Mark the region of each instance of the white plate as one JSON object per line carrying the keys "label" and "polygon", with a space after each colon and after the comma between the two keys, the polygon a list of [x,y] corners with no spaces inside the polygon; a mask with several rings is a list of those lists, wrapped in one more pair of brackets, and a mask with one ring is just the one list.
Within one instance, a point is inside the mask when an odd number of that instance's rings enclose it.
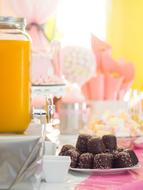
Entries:
{"label": "white plate", "polygon": [[123,173],[129,171],[135,170],[140,168],[142,166],[139,164],[136,165],[132,167],[122,168],[107,169],[87,169],[75,168],[71,168],[70,166],[70,170],[72,171],[86,173],[93,173],[97,174],[95,173],[100,174],[116,174]]}

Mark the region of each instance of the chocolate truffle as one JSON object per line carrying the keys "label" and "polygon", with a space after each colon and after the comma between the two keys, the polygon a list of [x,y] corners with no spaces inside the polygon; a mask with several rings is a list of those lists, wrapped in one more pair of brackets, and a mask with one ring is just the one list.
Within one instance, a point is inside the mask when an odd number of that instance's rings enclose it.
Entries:
{"label": "chocolate truffle", "polygon": [[97,154],[94,156],[93,167],[93,168],[104,169],[112,168],[113,157],[111,153],[100,153],[102,154]]}
{"label": "chocolate truffle", "polygon": [[114,158],[118,157],[118,153],[121,152],[125,151],[124,150],[123,148],[117,148],[117,149],[112,151],[113,156]]}
{"label": "chocolate truffle", "polygon": [[124,151],[124,148],[120,147],[119,148],[118,146],[117,151],[120,152]]}
{"label": "chocolate truffle", "polygon": [[139,161],[134,151],[130,149],[126,149],[125,152],[129,153],[129,154],[131,158],[133,166],[134,165],[136,165]]}
{"label": "chocolate truffle", "polygon": [[93,137],[91,138],[90,138],[87,144],[87,148],[88,152],[95,154],[103,152],[105,152],[105,147],[101,138]]}
{"label": "chocolate truffle", "polygon": [[76,148],[82,153],[88,152],[87,151],[87,144],[88,142],[91,137],[90,135],[82,134],[80,136],[79,134],[76,144]]}
{"label": "chocolate truffle", "polygon": [[107,150],[108,148],[111,152],[112,151],[117,149],[117,140],[115,136],[113,135],[104,135],[102,138],[104,144]]}
{"label": "chocolate truffle", "polygon": [[80,155],[78,165],[79,168],[87,168],[92,169],[93,167],[93,159],[94,157],[92,153],[84,153]]}
{"label": "chocolate truffle", "polygon": [[69,165],[73,168],[76,168],[78,163],[78,160],[80,155],[78,151],[74,149],[70,149],[65,152],[65,156],[70,156],[71,160],[71,164]]}
{"label": "chocolate truffle", "polygon": [[120,152],[115,155],[117,156],[114,156],[113,167],[116,168],[122,168],[129,167],[133,166],[131,157],[130,156],[128,152],[122,151],[124,152]]}
{"label": "chocolate truffle", "polygon": [[105,153],[109,153],[112,152],[108,149],[105,149],[104,152]]}
{"label": "chocolate truffle", "polygon": [[71,149],[75,149],[75,147],[71,145],[67,144],[68,145],[63,145],[63,146],[59,154],[60,155],[64,156],[66,151],[67,151]]}

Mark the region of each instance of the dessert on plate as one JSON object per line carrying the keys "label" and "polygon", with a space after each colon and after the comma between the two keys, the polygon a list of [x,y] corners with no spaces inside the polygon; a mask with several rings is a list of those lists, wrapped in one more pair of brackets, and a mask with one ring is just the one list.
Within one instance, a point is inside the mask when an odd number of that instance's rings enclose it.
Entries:
{"label": "dessert on plate", "polygon": [[136,154],[133,150],[120,147],[119,148],[117,144],[117,140],[116,136],[109,134],[110,135],[105,135],[101,137],[97,137],[85,134],[82,134],[78,136],[75,148],[73,145],[64,145],[61,150],[59,154],[59,155],[64,156],[70,156],[71,160],[71,168],[92,169],[106,169],[125,168],[132,167],[138,164],[139,161]]}

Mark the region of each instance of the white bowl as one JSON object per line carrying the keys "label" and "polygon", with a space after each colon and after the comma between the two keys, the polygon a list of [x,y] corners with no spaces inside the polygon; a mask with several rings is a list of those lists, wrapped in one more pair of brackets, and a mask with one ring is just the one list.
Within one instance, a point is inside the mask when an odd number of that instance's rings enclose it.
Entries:
{"label": "white bowl", "polygon": [[97,101],[91,101],[90,103],[92,110],[93,114],[101,116],[103,115],[103,113],[109,112],[118,113],[119,111],[123,111],[127,112],[128,110],[128,103],[124,101],[120,100],[109,100],[101,101],[103,100],[99,101],[101,100]]}
{"label": "white bowl", "polygon": [[71,161],[70,157],[66,156],[44,156],[43,161],[43,169],[44,177],[47,183],[48,182],[55,183],[64,182],[64,181],[66,178],[70,165]]}

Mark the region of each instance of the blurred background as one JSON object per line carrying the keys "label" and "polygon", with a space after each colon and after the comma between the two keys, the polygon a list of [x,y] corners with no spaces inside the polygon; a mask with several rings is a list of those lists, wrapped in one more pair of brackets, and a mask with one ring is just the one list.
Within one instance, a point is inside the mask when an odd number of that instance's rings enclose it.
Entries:
{"label": "blurred background", "polygon": [[[49,41],[55,40],[59,40],[63,46],[68,45],[80,45],[86,47],[90,47],[90,37],[91,33],[95,35],[100,39],[108,42],[112,47],[112,53],[113,57],[120,59],[121,58],[131,62],[135,65],[136,73],[135,79],[133,87],[136,89],[142,89],[142,72],[141,74],[142,66],[142,32],[143,28],[140,22],[142,17],[142,1],[138,0],[136,3],[132,0],[128,1],[120,0],[115,1],[113,0],[91,0],[87,1],[77,0],[58,0],[52,1],[48,0],[36,1],[32,0],[30,2],[26,0],[22,3],[18,1],[12,0],[1,0],[0,3],[1,8],[0,13],[2,15],[14,15],[25,16],[28,22],[39,21],[35,19],[41,18],[41,23],[45,25],[45,31]],[[39,9],[35,8],[38,7]]]}

